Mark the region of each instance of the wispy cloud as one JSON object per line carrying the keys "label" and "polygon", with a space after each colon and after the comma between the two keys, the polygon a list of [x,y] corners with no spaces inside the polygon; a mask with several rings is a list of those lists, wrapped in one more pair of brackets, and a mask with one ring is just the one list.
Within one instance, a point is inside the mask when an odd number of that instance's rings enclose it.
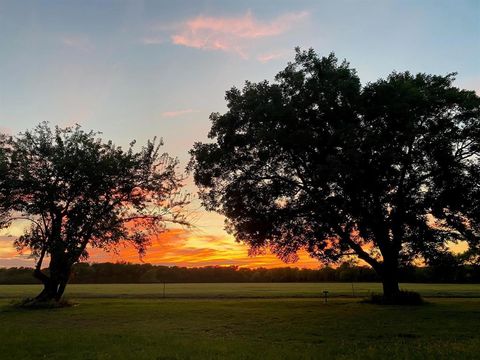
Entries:
{"label": "wispy cloud", "polygon": [[217,50],[236,53],[243,57],[248,57],[247,50],[250,43],[255,40],[270,37],[277,36],[286,32],[305,19],[310,14],[305,11],[284,14],[270,21],[262,21],[258,19],[249,11],[244,15],[236,17],[210,17],[201,15],[183,22],[176,33],[170,37],[173,44],[207,50]]}
{"label": "wispy cloud", "polygon": [[184,115],[198,112],[198,110],[188,109],[181,109],[183,110],[169,111],[161,113],[162,117],[173,118],[171,117],[176,117]]}
{"label": "wispy cloud", "polygon": [[281,52],[275,52],[260,54],[257,58],[257,60],[263,63],[267,63],[267,62],[285,57],[286,53],[287,52],[283,51]]}
{"label": "wispy cloud", "polygon": [[61,38],[61,41],[64,46],[78,50],[86,52],[88,52],[94,49],[94,45],[88,37],[84,35],[66,35]]}

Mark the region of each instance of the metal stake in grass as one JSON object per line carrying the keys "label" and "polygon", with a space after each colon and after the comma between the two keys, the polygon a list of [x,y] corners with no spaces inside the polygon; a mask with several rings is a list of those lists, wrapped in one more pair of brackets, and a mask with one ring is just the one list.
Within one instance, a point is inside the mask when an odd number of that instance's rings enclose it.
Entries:
{"label": "metal stake in grass", "polygon": [[328,299],[328,294],[329,292],[325,290],[324,292],[323,290],[324,296],[324,303],[327,303]]}

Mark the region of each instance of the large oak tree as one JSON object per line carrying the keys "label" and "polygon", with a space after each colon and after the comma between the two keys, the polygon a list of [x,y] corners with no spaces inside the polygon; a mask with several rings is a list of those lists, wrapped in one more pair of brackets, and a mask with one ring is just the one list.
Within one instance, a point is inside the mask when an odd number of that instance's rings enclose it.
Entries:
{"label": "large oak tree", "polygon": [[304,248],[314,257],[327,262],[338,262],[345,256],[355,255],[373,267],[383,279],[384,296],[394,298],[399,292],[397,273],[400,265],[419,259],[428,262],[439,258],[448,252],[447,242],[465,240],[473,252],[479,252],[480,236],[480,98],[472,91],[460,90],[452,85],[455,75],[440,76],[394,72],[386,78],[362,86],[356,73],[347,62],[339,62],[335,56],[319,57],[313,50],[301,51],[297,49],[295,60],[276,76],[275,82],[246,83],[243,89],[232,88],[226,94],[228,110],[225,114],[212,113],[211,143],[196,143],[192,151],[191,166],[204,206],[226,216],[226,227],[238,240],[249,244],[254,253],[268,248],[285,260],[295,260],[297,251]]}
{"label": "large oak tree", "polygon": [[[28,225],[24,234],[14,242],[19,250],[29,250],[36,261],[34,274],[44,285],[43,291],[37,296],[36,301],[60,300],[67,284],[73,264],[88,257],[90,249],[97,248],[115,251],[121,242],[131,243],[142,255],[149,244],[151,236],[165,231],[167,222],[186,224],[183,208],[189,200],[180,194],[182,179],[176,172],[177,161],[166,154],[159,153],[161,142],[150,141],[136,152],[133,141],[126,151],[111,142],[103,142],[98,133],[84,131],[79,127],[51,129],[47,123],[42,123],[32,131],[27,131],[16,136],[3,136],[0,142],[0,207],[3,212],[3,225],[19,224]],[[47,272],[41,268],[45,259],[50,259]]]}

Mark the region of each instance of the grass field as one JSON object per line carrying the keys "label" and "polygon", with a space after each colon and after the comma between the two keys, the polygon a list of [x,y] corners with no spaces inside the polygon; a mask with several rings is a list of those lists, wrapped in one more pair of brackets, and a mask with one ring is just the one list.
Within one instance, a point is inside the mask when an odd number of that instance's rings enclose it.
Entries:
{"label": "grass field", "polygon": [[[35,294],[40,288],[35,286],[0,286],[0,359],[264,359],[480,359],[480,285],[403,284],[402,288],[419,291],[427,297],[428,305],[417,307],[381,306],[361,303],[359,297],[352,298],[352,284],[166,284],[166,299],[163,299],[163,285],[73,285],[69,287],[67,296],[79,305],[69,308],[46,310],[24,310],[13,307],[10,303],[13,299]],[[380,290],[379,284],[353,284],[357,296]],[[331,297],[325,305],[322,290],[329,290]]]}
{"label": "grass field", "polygon": [[[381,284],[377,283],[250,283],[209,283],[187,284],[178,283],[174,284],[165,284],[165,297],[170,298],[272,298],[283,297],[290,298],[305,297],[309,298],[324,297],[323,291],[328,291],[329,297],[365,297],[372,293],[381,293],[382,289]],[[164,284],[104,284],[94,285],[72,284],[67,287],[66,296],[76,298],[105,298],[109,297],[118,298],[163,298]],[[419,284],[410,283],[399,286],[403,289],[419,292],[423,297],[480,297],[480,284]],[[0,285],[0,298],[21,298],[38,294],[41,289],[40,285]]]}

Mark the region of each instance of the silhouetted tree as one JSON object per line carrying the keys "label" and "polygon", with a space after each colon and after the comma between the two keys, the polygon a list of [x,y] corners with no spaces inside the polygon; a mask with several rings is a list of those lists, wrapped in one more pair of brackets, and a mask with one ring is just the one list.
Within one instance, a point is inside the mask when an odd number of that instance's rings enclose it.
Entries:
{"label": "silhouetted tree", "polygon": [[[133,151],[134,141],[126,151],[110,142],[103,142],[95,132],[84,132],[79,126],[63,129],[56,127],[53,131],[46,123],[42,123],[33,130],[11,137],[4,137],[1,148],[4,155],[1,192],[3,208],[11,210],[9,222],[28,220],[31,225],[14,243],[19,250],[29,249],[37,260],[34,274],[44,285],[43,291],[37,296],[36,301],[59,300],[64,292],[73,264],[88,257],[89,248],[114,250],[121,241],[129,242],[143,255],[151,235],[166,231],[166,222],[186,224],[182,209],[188,200],[179,194],[182,178],[175,173],[177,161],[159,152],[160,145],[151,140],[137,152]],[[50,259],[47,273],[42,271],[42,264],[46,257]]]}
{"label": "silhouetted tree", "polygon": [[446,240],[466,240],[472,249],[478,249],[480,232],[479,213],[480,98],[472,91],[460,90],[451,85],[455,75],[440,76],[394,72],[388,77],[362,87],[354,69],[346,61],[339,63],[333,54],[321,58],[312,50],[302,52],[298,48],[295,60],[276,76],[276,82],[246,83],[242,90],[234,88],[226,92],[228,110],[225,114],[211,113],[212,126],[209,136],[214,143],[196,143],[192,151],[191,167],[204,207],[226,216],[226,229],[240,241],[249,244],[253,253],[269,248],[284,260],[295,260],[297,251],[304,248],[314,257],[330,263],[354,254],[374,268],[381,277],[385,296],[392,298],[398,293],[398,267],[420,256],[428,262],[446,251]]}
{"label": "silhouetted tree", "polygon": [[[7,187],[7,179],[8,155],[8,151],[4,146],[0,146],[0,228],[6,226],[8,222],[8,218],[11,207],[10,203],[7,201],[9,197],[9,193]],[[0,133],[0,143],[1,145],[5,144],[7,138],[6,134]]]}

